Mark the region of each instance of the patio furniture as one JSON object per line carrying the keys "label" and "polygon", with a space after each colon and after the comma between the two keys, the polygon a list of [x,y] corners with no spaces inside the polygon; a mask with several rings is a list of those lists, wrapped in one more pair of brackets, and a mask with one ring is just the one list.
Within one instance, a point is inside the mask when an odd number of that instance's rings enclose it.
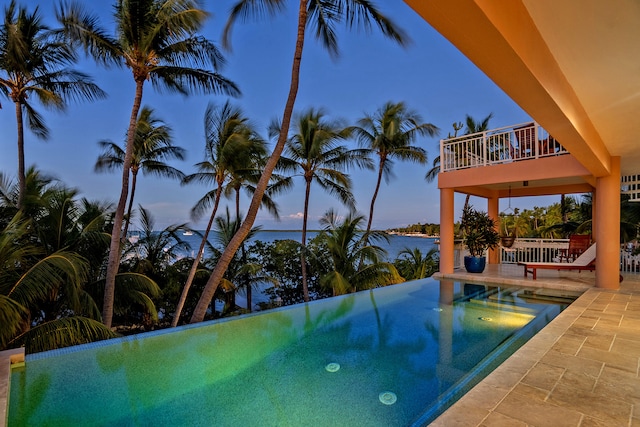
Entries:
{"label": "patio furniture", "polygon": [[561,249],[559,259],[560,262],[574,262],[584,251],[588,249],[591,244],[591,235],[571,235],[569,239],[569,245],[567,249]]}
{"label": "patio furniture", "polygon": [[524,266],[524,277],[528,277],[528,273],[531,273],[533,280],[537,280],[537,269],[573,270],[580,270],[578,271],[586,270],[593,271],[595,270],[596,248],[596,243],[594,243],[572,262],[569,263],[565,262],[536,262],[532,263],[522,262],[518,262],[518,265]]}

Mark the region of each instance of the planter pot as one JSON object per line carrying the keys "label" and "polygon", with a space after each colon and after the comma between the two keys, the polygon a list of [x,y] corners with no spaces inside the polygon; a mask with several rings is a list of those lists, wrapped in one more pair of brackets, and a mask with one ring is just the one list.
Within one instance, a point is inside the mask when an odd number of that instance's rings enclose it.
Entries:
{"label": "planter pot", "polygon": [[505,237],[501,237],[501,242],[502,246],[506,248],[510,248],[514,243],[515,241],[515,237],[507,236]]}
{"label": "planter pot", "polygon": [[467,272],[472,273],[481,273],[484,271],[486,264],[486,257],[480,257],[464,256],[464,264]]}

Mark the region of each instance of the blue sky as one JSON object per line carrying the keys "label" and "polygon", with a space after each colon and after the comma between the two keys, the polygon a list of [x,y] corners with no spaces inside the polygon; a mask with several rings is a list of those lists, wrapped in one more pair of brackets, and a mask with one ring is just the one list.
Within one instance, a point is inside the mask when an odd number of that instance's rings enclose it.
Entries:
{"label": "blue sky", "polygon": [[[405,49],[376,34],[339,31],[341,57],[334,61],[311,36],[305,46],[296,111],[311,107],[322,107],[330,118],[341,118],[352,124],[366,113],[372,113],[388,101],[403,101],[422,116],[423,120],[440,127],[442,138],[452,131],[452,122],[463,121],[466,113],[479,120],[493,112],[492,128],[527,122],[530,117],[455,48],[400,0],[379,2],[382,11],[406,31],[413,42]],[[94,173],[93,167],[100,152],[97,141],[105,139],[123,143],[134,94],[134,84],[130,72],[124,68],[100,69],[90,60],[83,60],[75,68],[89,74],[109,95],[107,99],[91,103],[71,104],[65,113],[45,111],[37,104],[51,130],[51,137],[47,142],[36,139],[29,131],[25,133],[26,163],[60,179],[68,186],[78,188],[82,196],[94,200],[117,201],[121,176],[117,173]],[[233,51],[224,53],[228,63],[220,72],[238,84],[243,94],[232,102],[242,108],[266,137],[266,126],[272,119],[281,115],[288,90],[295,33],[297,3],[292,2],[284,14],[258,22],[237,23],[232,35]],[[384,229],[419,222],[439,222],[439,196],[436,182],[426,183],[424,176],[428,167],[396,162],[394,169],[395,176],[388,184],[383,183],[376,204],[373,228]],[[174,144],[187,149],[187,161],[171,163],[187,174],[195,172],[195,164],[204,158],[203,116],[208,103],[223,104],[227,98],[222,96],[193,95],[189,97],[158,92],[146,83],[143,104],[154,108],[157,115],[174,129]],[[208,189],[200,185],[181,186],[175,181],[140,175],[135,202],[152,211],[158,229],[171,224],[188,222],[195,228],[204,228],[206,218],[193,222],[189,210]],[[299,180],[293,191],[277,198],[282,220],[275,222],[266,211],[259,213],[256,223],[267,229],[300,229],[303,203],[303,185]],[[3,131],[0,170],[14,177],[17,169],[16,129],[13,105],[5,98],[0,116]],[[202,33],[218,45],[232,1],[208,1],[203,5],[212,15]],[[358,212],[367,215],[375,183],[374,171],[355,171],[351,173]],[[337,200],[312,187],[309,228],[318,228],[317,219],[330,207],[346,212]],[[85,1],[86,7],[100,15],[104,28],[114,32],[110,1]],[[52,0],[29,0],[29,10],[38,4],[47,24],[55,27]],[[439,138],[423,138],[415,143],[428,150],[429,162],[438,155]],[[557,201],[552,198],[512,200],[512,207],[544,206]],[[473,198],[472,205],[486,210],[486,201]],[[456,200],[457,211],[461,209],[464,197],[460,194]],[[242,199],[242,209],[246,211],[249,199]]]}

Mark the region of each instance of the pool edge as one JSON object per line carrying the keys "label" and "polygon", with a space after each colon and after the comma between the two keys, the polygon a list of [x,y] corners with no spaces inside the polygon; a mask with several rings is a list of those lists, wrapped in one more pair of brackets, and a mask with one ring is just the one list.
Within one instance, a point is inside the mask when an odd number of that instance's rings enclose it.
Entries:
{"label": "pool edge", "polygon": [[0,427],[7,427],[8,406],[9,386],[11,371],[11,364],[17,361],[24,361],[24,357],[25,353],[24,348],[19,348],[2,351],[0,351]]}
{"label": "pool edge", "polygon": [[468,426],[479,426],[507,396],[520,384],[522,380],[556,343],[597,297],[600,293],[608,291],[598,288],[590,288],[564,310],[555,318],[499,366],[457,401],[429,425],[434,427],[463,425]]}

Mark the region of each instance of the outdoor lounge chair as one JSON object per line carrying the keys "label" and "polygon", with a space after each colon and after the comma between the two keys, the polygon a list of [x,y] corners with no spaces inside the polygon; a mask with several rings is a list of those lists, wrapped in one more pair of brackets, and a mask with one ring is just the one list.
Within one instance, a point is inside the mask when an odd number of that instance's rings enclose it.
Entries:
{"label": "outdoor lounge chair", "polygon": [[596,248],[596,243],[594,243],[572,262],[567,263],[565,262],[518,262],[518,265],[524,266],[524,276],[527,277],[530,272],[534,281],[537,277],[537,269],[573,270],[587,270],[591,271],[595,270]]}

